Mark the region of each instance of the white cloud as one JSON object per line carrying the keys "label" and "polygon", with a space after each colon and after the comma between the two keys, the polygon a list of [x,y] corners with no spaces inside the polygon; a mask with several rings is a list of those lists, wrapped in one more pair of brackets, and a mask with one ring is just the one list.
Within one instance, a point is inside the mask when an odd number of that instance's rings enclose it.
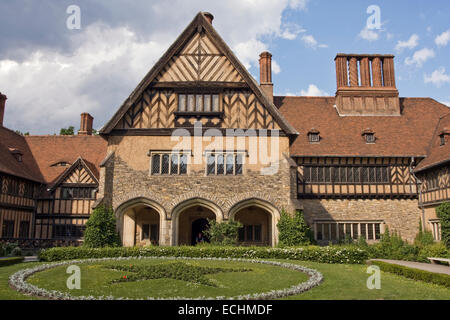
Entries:
{"label": "white cloud", "polygon": [[306,9],[307,4],[309,0],[290,0],[289,3],[289,7],[293,9],[297,9],[302,10]]}
{"label": "white cloud", "polygon": [[[184,1],[180,0],[169,1],[153,0],[151,11],[145,14],[145,19],[151,19],[153,14],[157,18],[171,12],[165,19],[164,23],[158,23],[152,28],[145,29],[145,34],[137,27],[121,25],[112,26],[101,23],[95,23],[84,27],[80,31],[68,33],[69,53],[42,46],[30,49],[28,55],[21,60],[16,59],[0,60],[0,78],[2,82],[1,92],[9,96],[5,122],[9,127],[23,131],[29,131],[33,134],[58,132],[61,127],[71,125],[78,126],[80,113],[89,112],[95,117],[94,124],[97,129],[106,122],[198,11],[203,10],[215,13],[214,25],[217,30],[247,68],[254,67],[258,68],[259,53],[269,49],[269,43],[264,40],[266,36],[292,39],[305,30],[293,24],[287,25],[283,23],[282,14],[288,8],[302,10],[306,9],[307,0],[260,0],[256,6],[253,0],[232,0],[220,2],[201,0]],[[273,65],[273,73],[279,73],[281,69],[274,56]]]}
{"label": "white cloud", "polygon": [[441,87],[444,83],[446,83],[450,82],[450,76],[445,73],[446,71],[444,67],[440,67],[440,68],[436,70],[430,75],[424,75],[424,82],[427,83],[431,83],[437,86],[437,87]]}
{"label": "white cloud", "polygon": [[406,65],[415,65],[418,67],[420,67],[428,60],[435,57],[435,53],[433,49],[424,48],[415,52],[412,57],[407,57],[405,60]]}
{"label": "white cloud", "polygon": [[406,47],[408,49],[412,49],[418,46],[419,41],[419,37],[417,34],[413,34],[407,41],[398,41],[396,47],[395,46],[395,51],[399,52],[403,51]]}
{"label": "white cloud", "polygon": [[440,47],[445,46],[450,42],[450,29],[441,34],[435,38],[435,41],[436,45]]}
{"label": "white cloud", "polygon": [[326,48],[329,46],[325,44],[319,44],[317,40],[311,35],[303,35],[301,39],[305,44],[308,47],[315,49],[318,47],[321,48]]}
{"label": "white cloud", "polygon": [[314,84],[310,84],[307,90],[301,90],[300,95],[303,96],[328,96],[330,95],[326,92],[320,89],[315,85]]}
{"label": "white cloud", "polygon": [[378,32],[375,31],[367,28],[367,25],[365,28],[361,30],[358,36],[363,39],[369,41],[375,41],[379,39],[379,35]]}

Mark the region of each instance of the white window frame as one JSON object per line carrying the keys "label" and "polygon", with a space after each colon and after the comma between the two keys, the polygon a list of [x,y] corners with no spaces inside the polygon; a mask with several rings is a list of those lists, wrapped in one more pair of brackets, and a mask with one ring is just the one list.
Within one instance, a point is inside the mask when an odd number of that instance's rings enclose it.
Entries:
{"label": "white window frame", "polygon": [[[204,155],[205,157],[205,176],[211,177],[216,176],[241,176],[245,175],[245,159],[248,155],[247,151],[214,151],[205,151]],[[214,174],[208,174],[208,159],[211,154],[215,154],[215,167]],[[233,174],[227,174],[226,165],[226,160],[229,155],[233,155]],[[224,158],[223,167],[224,165],[223,174],[217,174],[217,158],[219,155],[223,155]],[[242,159],[242,174],[236,174],[236,159],[237,155],[241,155]]]}
{"label": "white window frame", "polygon": [[[376,242],[381,239],[376,239],[376,229],[375,225],[380,225],[380,237],[385,231],[385,222],[381,220],[314,220],[313,223],[314,239],[317,241],[329,241],[329,242],[343,240],[347,234],[347,225],[350,224],[351,226],[350,235],[352,239],[356,240],[361,237],[361,225],[366,225],[365,232],[365,240],[369,242]],[[324,237],[325,231],[324,233],[325,224],[328,224],[328,235],[332,235],[332,229],[331,225],[334,224],[336,225],[335,230],[336,234],[332,238],[336,238],[332,240],[330,239],[323,239]],[[373,239],[369,239],[369,234],[368,225],[371,224],[373,229],[372,230]],[[343,225],[344,238],[342,240],[340,237],[340,230],[339,225]],[[318,238],[319,226],[321,229],[322,239],[320,240]],[[354,230],[353,225],[357,223],[357,230]],[[354,236],[355,231],[358,233],[356,239]]]}
{"label": "white window frame", "polygon": [[[152,176],[182,176],[189,175],[189,170],[190,158],[192,155],[192,151],[166,151],[162,150],[154,151],[150,150],[148,154],[150,158],[150,163],[149,174]],[[169,156],[169,173],[165,174],[162,174],[162,158],[165,154]],[[178,156],[178,174],[172,174],[172,169],[171,160],[173,155]],[[160,155],[160,160],[159,173],[153,173],[153,159],[155,155]],[[186,168],[186,173],[180,173],[181,160],[180,160],[183,155],[187,157]]]}

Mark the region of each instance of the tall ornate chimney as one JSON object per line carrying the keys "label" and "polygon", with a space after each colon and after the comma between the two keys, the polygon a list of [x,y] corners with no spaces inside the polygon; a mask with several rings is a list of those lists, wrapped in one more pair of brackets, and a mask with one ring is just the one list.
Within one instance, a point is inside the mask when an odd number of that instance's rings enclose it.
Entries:
{"label": "tall ornate chimney", "polygon": [[336,67],[337,86],[336,99],[336,106],[340,115],[347,116],[400,116],[400,111],[399,94],[395,84],[394,55],[343,54],[338,54],[335,59]]}
{"label": "tall ornate chimney", "polygon": [[7,98],[6,95],[4,95],[0,93],[0,127],[4,126],[3,125],[4,115],[5,111],[5,107]]}
{"label": "tall ornate chimney", "polygon": [[259,58],[260,68],[260,86],[263,92],[264,92],[271,102],[273,102],[273,94],[272,71],[272,54],[271,54],[267,51],[260,54],[260,60]]}
{"label": "tall ornate chimney", "polygon": [[82,113],[81,116],[80,129],[78,133],[78,135],[92,135],[93,129],[93,117],[88,113]]}

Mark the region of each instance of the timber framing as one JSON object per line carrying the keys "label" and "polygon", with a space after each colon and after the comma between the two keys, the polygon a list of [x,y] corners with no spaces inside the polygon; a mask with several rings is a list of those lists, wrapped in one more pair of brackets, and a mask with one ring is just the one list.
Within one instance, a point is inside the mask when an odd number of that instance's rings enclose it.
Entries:
{"label": "timber framing", "polygon": [[137,87],[125,101],[116,113],[99,132],[103,135],[108,135],[131,107],[138,101],[144,92],[152,83],[173,56],[186,44],[193,34],[199,31],[204,31],[214,44],[229,60],[233,66],[239,73],[245,81],[247,85],[279,125],[286,135],[298,135],[298,133],[284,118],[272,102],[269,101],[255,80],[246,69],[239,61],[228,46],[214,29],[202,12],[199,12],[193,20],[168,50],[143,79]]}

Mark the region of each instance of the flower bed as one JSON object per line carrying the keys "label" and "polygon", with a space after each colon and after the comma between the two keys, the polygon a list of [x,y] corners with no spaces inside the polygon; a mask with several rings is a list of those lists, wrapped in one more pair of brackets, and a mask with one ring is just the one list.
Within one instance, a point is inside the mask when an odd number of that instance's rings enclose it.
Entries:
{"label": "flower bed", "polygon": [[82,247],[54,248],[41,251],[39,255],[41,260],[49,262],[77,259],[104,258],[123,257],[184,257],[207,258],[236,258],[259,259],[285,259],[317,262],[335,264],[363,264],[368,259],[368,255],[366,251],[360,248],[354,247],[317,247],[313,246],[294,248],[272,248],[250,247],[223,247],[203,246],[191,247],[188,246],[184,247],[164,247],[122,248],[88,248]]}
{"label": "flower bed", "polygon": [[[16,290],[25,294],[59,300],[130,300],[126,297],[102,296],[73,296],[67,293],[40,288],[27,282],[27,278],[38,272],[54,268],[60,266],[107,261],[123,261],[135,259],[154,259],[177,260],[187,260],[232,261],[271,265],[289,269],[305,273],[309,276],[308,280],[285,289],[275,290],[267,292],[229,297],[220,296],[214,297],[199,297],[195,298],[175,297],[169,298],[176,300],[198,300],[215,299],[222,300],[226,299],[241,300],[253,300],[276,299],[299,294],[319,285],[322,281],[323,277],[321,273],[315,270],[297,265],[272,261],[257,260],[251,259],[223,258],[203,258],[181,257],[119,257],[117,258],[105,258],[67,261],[41,265],[36,267],[22,270],[15,273],[10,277],[9,282],[10,286]],[[163,300],[160,298],[148,297],[144,300]]]}

